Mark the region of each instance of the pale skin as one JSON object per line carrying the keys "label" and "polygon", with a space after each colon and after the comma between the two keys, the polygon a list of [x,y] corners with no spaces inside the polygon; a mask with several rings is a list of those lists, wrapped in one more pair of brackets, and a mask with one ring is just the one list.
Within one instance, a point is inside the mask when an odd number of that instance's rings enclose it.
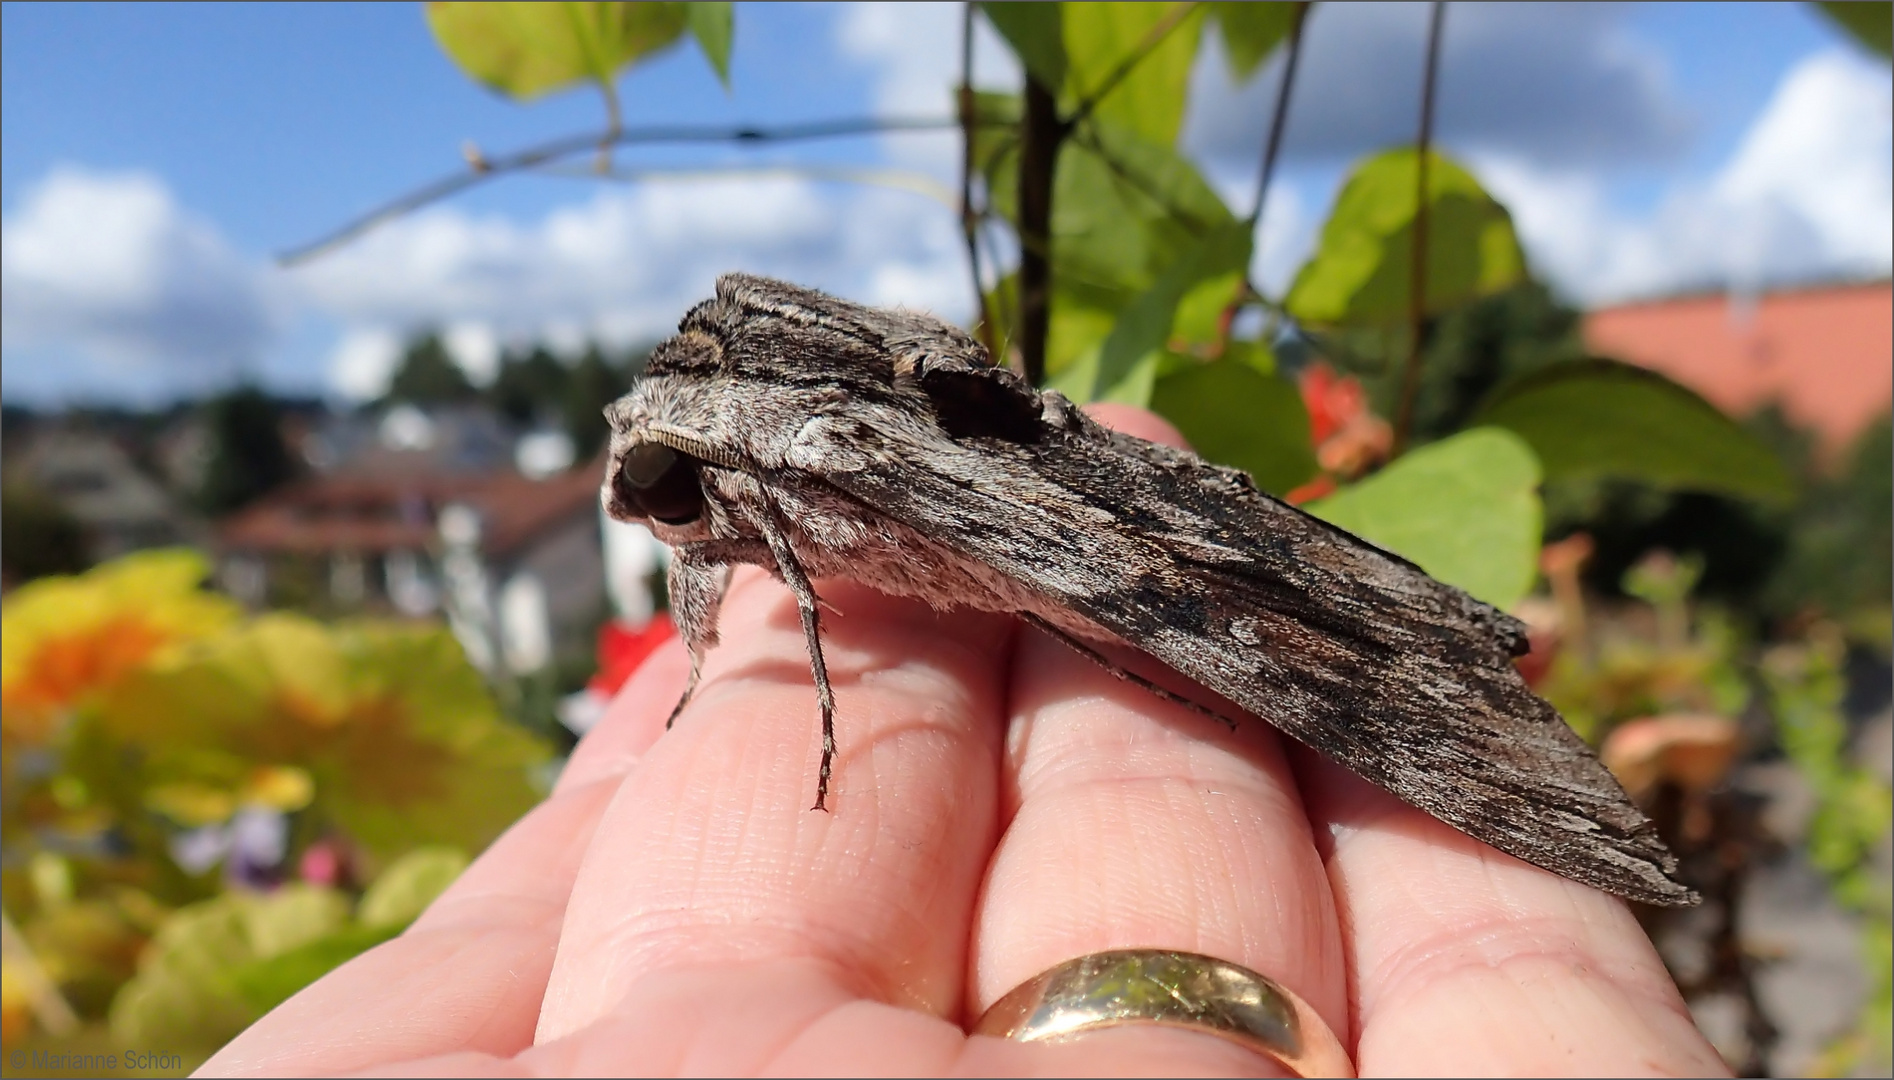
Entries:
{"label": "pale skin", "polygon": [[[752,567],[736,572],[700,690],[668,734],[663,725],[687,677],[681,645],[654,655],[573,755],[552,796],[504,835],[403,935],[329,974],[252,1027],[204,1066],[204,1075],[355,1073],[418,1076],[625,1074],[1122,1075],[1284,1075],[1273,1061],[1206,1034],[1125,1026],[1053,1046],[967,1036],[966,1027],[1009,989],[1071,956],[1116,948],[1161,947],[1216,955],[1269,975],[1310,1002],[1367,1075],[1727,1075],[1726,1066],[1694,1027],[1659,958],[1621,901],[1505,856],[1412,809],[1251,720],[1234,731],[1119,680],[1049,638],[998,615],[937,611],[838,581],[817,582],[841,745],[829,813],[810,811],[820,746],[815,701],[794,601],[782,585]],[[1145,438],[1181,442],[1150,414],[1105,408],[1098,418]]]}

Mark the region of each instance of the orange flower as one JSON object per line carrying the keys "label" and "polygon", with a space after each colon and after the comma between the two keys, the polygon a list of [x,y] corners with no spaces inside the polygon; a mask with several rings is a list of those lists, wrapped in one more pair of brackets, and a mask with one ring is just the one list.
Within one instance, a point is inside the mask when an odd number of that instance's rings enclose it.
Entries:
{"label": "orange flower", "polygon": [[193,551],[167,550],[134,554],[99,567],[81,576],[43,578],[16,591],[6,601],[0,635],[0,731],[10,743],[43,741],[68,711],[81,705],[171,647],[224,629],[239,617],[235,604],[198,588],[209,571],[204,559]]}

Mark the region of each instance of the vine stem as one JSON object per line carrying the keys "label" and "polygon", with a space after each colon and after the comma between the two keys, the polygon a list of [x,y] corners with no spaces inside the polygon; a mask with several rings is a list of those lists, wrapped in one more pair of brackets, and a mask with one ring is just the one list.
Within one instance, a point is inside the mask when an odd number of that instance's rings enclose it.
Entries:
{"label": "vine stem", "polygon": [[1410,337],[1390,456],[1397,456],[1403,452],[1411,435],[1414,407],[1419,388],[1426,317],[1425,297],[1428,245],[1428,209],[1429,171],[1440,43],[1446,5],[1445,0],[1435,0],[1431,7],[1424,75],[1417,158],[1417,202],[1414,219],[1409,304]]}
{"label": "vine stem", "polygon": [[563,137],[490,159],[473,146],[463,148],[468,168],[431,181],[355,218],[319,238],[279,254],[276,261],[285,266],[298,264],[351,240],[384,223],[508,173],[529,170],[609,145],[733,143],[744,145],[851,137],[898,131],[954,130],[962,123],[954,117],[858,117],[803,122],[765,128],[752,126],[654,125]]}
{"label": "vine stem", "polygon": [[[1260,230],[1264,211],[1286,125],[1291,95],[1298,66],[1305,25],[1312,4],[1311,0],[1300,0],[1293,17],[1284,70],[1272,116],[1259,175],[1257,190],[1249,220],[1253,234]],[[1220,357],[1226,348],[1238,313],[1252,299],[1268,303],[1262,292],[1246,273],[1242,286],[1231,299],[1219,317],[1216,355]],[[1257,234],[1255,255],[1261,253],[1261,237]]]}

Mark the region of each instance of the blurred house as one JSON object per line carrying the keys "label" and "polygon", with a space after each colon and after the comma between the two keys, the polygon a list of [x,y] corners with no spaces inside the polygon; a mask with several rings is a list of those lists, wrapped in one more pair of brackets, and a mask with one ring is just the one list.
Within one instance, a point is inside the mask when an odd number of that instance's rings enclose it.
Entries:
{"label": "blurred house", "polygon": [[189,542],[195,530],[191,519],[159,482],[141,470],[118,442],[106,434],[49,420],[32,426],[9,451],[7,470],[10,479],[17,479],[58,503],[84,530],[88,540],[87,559],[94,561],[109,559],[141,548]]}
{"label": "blurred house", "polygon": [[577,642],[593,628],[605,605],[606,586],[598,507],[599,466],[568,467],[572,456],[540,442],[518,441],[492,414],[478,408],[426,411],[399,405],[377,416],[340,417],[311,431],[303,440],[305,457],[326,470],[286,486],[228,517],[218,525],[219,577],[225,589],[248,604],[285,603],[422,616],[447,613],[477,662],[493,662],[504,645],[516,668],[535,669],[555,642]]}
{"label": "blurred house", "polygon": [[1701,295],[1621,305],[1592,312],[1584,318],[1583,335],[1589,350],[1653,369],[1689,387],[1731,415],[1744,416],[1774,400],[1793,423],[1815,432],[1826,456],[1846,448],[1872,421],[1889,411],[1894,395],[1894,283],[1884,282],[1800,288],[1747,296],[1737,294]]}

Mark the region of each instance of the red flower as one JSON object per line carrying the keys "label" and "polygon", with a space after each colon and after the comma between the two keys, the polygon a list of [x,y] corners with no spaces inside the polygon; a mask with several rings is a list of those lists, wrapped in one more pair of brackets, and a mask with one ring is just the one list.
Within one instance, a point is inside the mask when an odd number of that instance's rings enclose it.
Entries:
{"label": "red flower", "polygon": [[1358,380],[1338,375],[1325,363],[1317,362],[1304,369],[1299,380],[1301,394],[1309,417],[1312,444],[1319,447],[1366,410],[1365,396]]}
{"label": "red flower", "polygon": [[659,613],[641,629],[615,619],[607,622],[599,630],[597,640],[598,670],[588,683],[588,688],[607,696],[616,693],[653,651],[677,635],[672,622],[667,613]]}

